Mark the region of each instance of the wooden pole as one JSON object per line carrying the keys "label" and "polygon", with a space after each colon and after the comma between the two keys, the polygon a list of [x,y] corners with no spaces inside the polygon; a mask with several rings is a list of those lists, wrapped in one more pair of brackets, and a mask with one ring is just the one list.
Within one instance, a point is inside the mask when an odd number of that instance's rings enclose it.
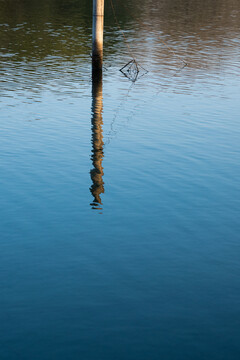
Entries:
{"label": "wooden pole", "polygon": [[104,0],[93,0],[93,17],[92,38],[92,72],[93,78],[97,76],[102,76],[103,51],[103,38],[104,16]]}
{"label": "wooden pole", "polygon": [[103,150],[104,142],[103,144],[102,117],[102,109],[103,105],[102,96],[102,76],[103,54],[103,38],[104,16],[104,0],[93,0],[93,15],[92,38],[92,158],[93,169],[90,172],[92,181],[92,185],[90,189],[95,201],[91,204],[93,208],[101,209],[101,204],[102,204],[100,195],[104,192],[103,171],[102,163],[104,155]]}

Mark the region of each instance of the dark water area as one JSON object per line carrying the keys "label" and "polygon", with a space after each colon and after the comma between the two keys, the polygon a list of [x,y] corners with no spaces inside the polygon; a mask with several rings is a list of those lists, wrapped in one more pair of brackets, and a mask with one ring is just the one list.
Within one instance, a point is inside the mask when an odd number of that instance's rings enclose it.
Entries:
{"label": "dark water area", "polygon": [[[240,2],[236,0],[170,0],[113,1],[118,23],[114,19],[110,0],[105,4],[104,67],[102,83],[93,85],[91,79],[91,29],[92,3],[87,0],[0,0],[0,314],[0,360],[50,360],[61,359],[106,360],[111,359],[150,360],[236,360],[240,358],[240,192],[239,188],[240,166],[240,101]],[[119,71],[133,56],[146,72],[142,68],[136,81],[127,78]]]}

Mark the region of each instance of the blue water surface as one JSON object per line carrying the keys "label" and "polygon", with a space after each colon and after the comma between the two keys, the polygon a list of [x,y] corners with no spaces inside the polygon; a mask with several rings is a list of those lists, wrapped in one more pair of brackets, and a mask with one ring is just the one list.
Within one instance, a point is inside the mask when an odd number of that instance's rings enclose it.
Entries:
{"label": "blue water surface", "polygon": [[[240,236],[239,214],[240,140],[239,30],[235,25],[239,16],[239,4],[233,0],[216,9],[223,22],[212,22],[211,12],[215,5],[191,10],[194,17],[184,29],[172,17],[166,25],[163,10],[151,3],[153,14],[158,10],[163,14],[152,18],[148,12],[150,2],[145,1],[141,21],[148,25],[148,31],[120,12],[120,22],[136,59],[149,73],[141,72],[135,83],[127,78],[118,70],[132,58],[120,32],[107,11],[105,62],[102,87],[97,98],[92,93],[90,49],[91,45],[91,14],[88,8],[78,8],[76,0],[69,16],[64,7],[57,12],[50,9],[50,20],[29,17],[30,8],[24,8],[20,19],[10,22],[7,10],[1,14],[3,41],[1,64],[0,141],[0,356],[0,360],[51,360],[56,359],[111,360],[160,360],[238,360],[240,356]],[[57,35],[66,48],[52,44],[45,32]],[[183,25],[190,14],[180,7],[176,16]],[[46,55],[39,52],[41,36],[51,50]],[[17,46],[19,30],[23,36],[21,52]],[[35,51],[29,44],[29,33],[36,44]],[[159,40],[160,35],[174,52],[165,47]],[[63,25],[60,14],[67,14]],[[78,23],[79,18],[87,20],[84,24]]]}

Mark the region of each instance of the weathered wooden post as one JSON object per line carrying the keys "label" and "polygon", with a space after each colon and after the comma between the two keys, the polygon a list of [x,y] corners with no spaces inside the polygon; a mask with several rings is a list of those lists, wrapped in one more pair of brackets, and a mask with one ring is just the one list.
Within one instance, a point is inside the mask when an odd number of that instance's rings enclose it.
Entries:
{"label": "weathered wooden post", "polygon": [[104,142],[103,144],[102,119],[102,109],[103,105],[102,96],[102,76],[103,54],[103,38],[104,16],[104,0],[93,0],[93,15],[92,38],[92,156],[91,156],[93,168],[90,172],[92,183],[90,190],[94,198],[92,205],[93,208],[97,209],[101,209],[101,204],[102,204],[100,195],[104,192],[103,171],[102,163],[104,155],[103,150]]}
{"label": "weathered wooden post", "polygon": [[93,16],[92,37],[92,72],[93,78],[97,76],[102,76],[103,53],[103,38],[104,16],[104,0],[93,0]]}

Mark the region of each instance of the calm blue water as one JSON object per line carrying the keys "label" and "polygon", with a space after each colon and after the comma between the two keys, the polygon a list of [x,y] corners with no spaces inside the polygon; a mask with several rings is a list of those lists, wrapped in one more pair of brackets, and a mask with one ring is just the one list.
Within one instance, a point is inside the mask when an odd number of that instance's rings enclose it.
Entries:
{"label": "calm blue water", "polygon": [[[187,1],[175,1],[171,8],[168,2],[142,1],[142,7],[133,0],[129,4],[130,12],[115,3],[121,27],[136,59],[149,72],[133,83],[118,71],[131,57],[119,30],[113,21],[110,7],[106,6],[105,37],[105,67],[102,87],[92,95],[91,72],[91,5],[84,1],[60,2],[42,0],[31,5],[26,1],[11,8],[11,1],[5,1],[0,14],[0,37],[1,49],[0,72],[0,183],[0,360],[53,360],[57,359],[110,360],[193,360],[237,360],[240,356],[240,226],[239,222],[240,132],[239,112],[240,74],[239,31],[240,7],[238,1],[210,2],[191,7]],[[181,58],[189,63],[183,69]]]}

